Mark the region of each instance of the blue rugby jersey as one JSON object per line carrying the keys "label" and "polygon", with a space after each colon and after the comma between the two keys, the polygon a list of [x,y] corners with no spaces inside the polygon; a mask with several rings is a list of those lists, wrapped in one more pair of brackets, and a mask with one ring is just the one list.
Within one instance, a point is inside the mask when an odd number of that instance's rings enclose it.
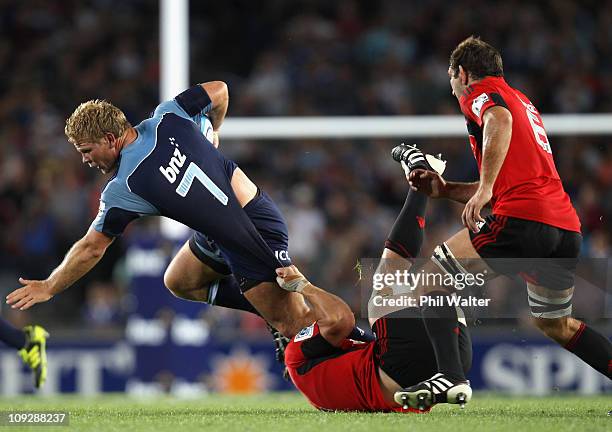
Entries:
{"label": "blue rugby jersey", "polygon": [[[231,177],[237,165],[216,150],[206,135],[212,140],[212,127],[206,115],[211,110],[211,104],[204,105],[200,94],[194,96],[194,92],[206,93],[199,86],[183,93],[172,100],[161,103],[150,118],[145,120],[135,127],[139,137],[121,151],[119,165],[115,176],[108,182],[101,195],[99,212],[91,226],[98,231],[113,237],[121,235],[128,223],[141,216],[156,215],[167,216],[215,240],[227,256],[242,257],[240,261],[246,263],[240,270],[232,267],[234,271],[252,278],[262,278],[279,266],[279,261],[238,202],[231,187]],[[183,96],[190,91],[190,100]]]}

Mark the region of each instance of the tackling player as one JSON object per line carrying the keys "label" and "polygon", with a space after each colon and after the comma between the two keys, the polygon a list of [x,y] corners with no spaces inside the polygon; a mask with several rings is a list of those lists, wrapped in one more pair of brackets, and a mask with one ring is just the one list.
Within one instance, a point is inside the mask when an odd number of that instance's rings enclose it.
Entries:
{"label": "tackling player", "polygon": [[33,372],[34,384],[36,388],[41,388],[46,379],[47,371],[46,340],[50,336],[43,327],[36,325],[28,325],[21,330],[13,326],[4,319],[0,317],[0,341],[17,350],[20,358]]}
{"label": "tackling player", "polygon": [[[277,269],[280,286],[288,291],[300,293],[309,302],[316,321],[298,333],[287,346],[285,353],[285,362],[293,383],[316,408],[323,410],[368,411],[403,411],[420,412],[408,406],[405,394],[402,389],[429,377],[436,372],[435,354],[418,311],[413,318],[406,318],[407,310],[393,312],[378,318],[379,314],[371,314],[369,321],[377,337],[376,342],[360,343],[347,338],[355,322],[349,306],[338,297],[312,285],[295,266]],[[417,256],[422,245],[425,209],[427,196],[411,190],[387,240],[377,272],[393,273],[397,270],[407,270],[412,266],[411,259]],[[471,365],[471,345],[465,319],[454,318],[458,329],[455,336],[460,347],[463,372],[467,373]],[[408,153],[408,170],[417,166],[432,170],[433,158],[430,165],[419,149],[403,147]]]}
{"label": "tackling player", "polygon": [[[504,78],[501,56],[495,48],[475,37],[469,37],[458,45],[451,55],[448,73],[452,90],[466,119],[470,144],[480,170],[480,181],[473,183],[447,182],[434,171],[414,170],[409,177],[412,187],[434,198],[442,197],[466,204],[462,216],[464,229],[436,248],[432,260],[425,268],[429,272],[447,274],[487,272],[491,278],[499,274],[521,275],[527,283],[527,292],[534,323],[541,331],[607,377],[612,378],[612,345],[606,337],[571,316],[575,269],[582,240],[579,220],[555,168],[550,144],[539,113],[527,96],[507,84]],[[433,392],[441,376],[447,384],[441,389],[450,403],[461,403],[456,395],[471,393],[460,359],[460,353],[455,334],[456,324],[453,307],[442,300],[448,295],[448,288],[443,286],[420,287],[420,292],[442,301],[443,306],[426,306],[421,310],[424,323],[435,351],[439,374],[408,389],[410,405],[438,402],[439,398]],[[393,155],[398,161],[407,159],[408,151],[399,150]],[[480,214],[483,206],[492,206],[492,214],[484,219]]]}

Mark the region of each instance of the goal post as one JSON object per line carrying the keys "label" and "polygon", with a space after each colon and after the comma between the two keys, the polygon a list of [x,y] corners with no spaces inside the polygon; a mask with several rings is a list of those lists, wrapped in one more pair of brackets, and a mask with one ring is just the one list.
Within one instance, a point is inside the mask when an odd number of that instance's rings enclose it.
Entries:
{"label": "goal post", "polygon": [[[396,138],[400,137],[423,138],[465,137],[466,133],[465,119],[461,116],[437,115],[427,116],[368,116],[346,117],[341,116],[319,117],[257,117],[253,118],[239,117],[234,118],[228,117],[222,127],[220,135],[224,139],[297,139],[320,138],[333,139],[356,138]],[[542,116],[547,135],[557,136],[612,135],[612,114],[555,114]]]}

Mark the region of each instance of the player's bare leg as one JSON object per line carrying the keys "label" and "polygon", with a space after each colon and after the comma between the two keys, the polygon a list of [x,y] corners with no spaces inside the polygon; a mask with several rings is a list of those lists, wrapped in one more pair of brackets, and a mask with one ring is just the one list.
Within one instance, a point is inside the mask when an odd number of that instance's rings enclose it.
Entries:
{"label": "player's bare leg", "polygon": [[[181,248],[168,267],[164,276],[165,286],[177,297],[192,301],[196,301],[248,312],[262,316],[241,293],[237,282],[232,275],[226,275],[216,271],[201,261],[193,252],[187,241]],[[266,322],[275,344],[275,356],[277,361],[284,364],[284,350],[289,341],[275,328]]]}
{"label": "player's bare leg", "polygon": [[169,265],[164,275],[164,284],[175,296],[184,299],[193,301],[208,302],[209,287],[210,283],[224,276],[199,260],[190,249],[188,242],[186,242],[175,256]]}
{"label": "player's bare leg", "polygon": [[285,291],[273,282],[262,282],[245,292],[244,295],[248,301],[252,304],[270,324],[276,328],[284,335],[288,337],[292,337],[303,328],[306,327],[314,322],[314,317],[303,298],[300,294]]}
{"label": "player's bare leg", "polygon": [[571,312],[571,303],[574,287],[564,290],[554,290],[538,285],[527,283],[529,303],[532,310],[532,319],[535,325],[547,336],[569,351],[576,355],[592,367],[612,380],[612,343],[603,335],[581,321],[570,316]]}

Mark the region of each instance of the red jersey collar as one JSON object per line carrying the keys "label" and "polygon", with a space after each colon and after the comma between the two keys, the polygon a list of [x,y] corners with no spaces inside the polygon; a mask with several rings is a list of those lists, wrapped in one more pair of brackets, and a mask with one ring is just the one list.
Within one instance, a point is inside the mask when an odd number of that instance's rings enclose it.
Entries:
{"label": "red jersey collar", "polygon": [[503,76],[499,77],[493,76],[488,76],[471,85],[466,88],[461,96],[461,103],[467,97],[475,91],[478,87],[489,84],[492,85],[506,84],[505,80]]}

